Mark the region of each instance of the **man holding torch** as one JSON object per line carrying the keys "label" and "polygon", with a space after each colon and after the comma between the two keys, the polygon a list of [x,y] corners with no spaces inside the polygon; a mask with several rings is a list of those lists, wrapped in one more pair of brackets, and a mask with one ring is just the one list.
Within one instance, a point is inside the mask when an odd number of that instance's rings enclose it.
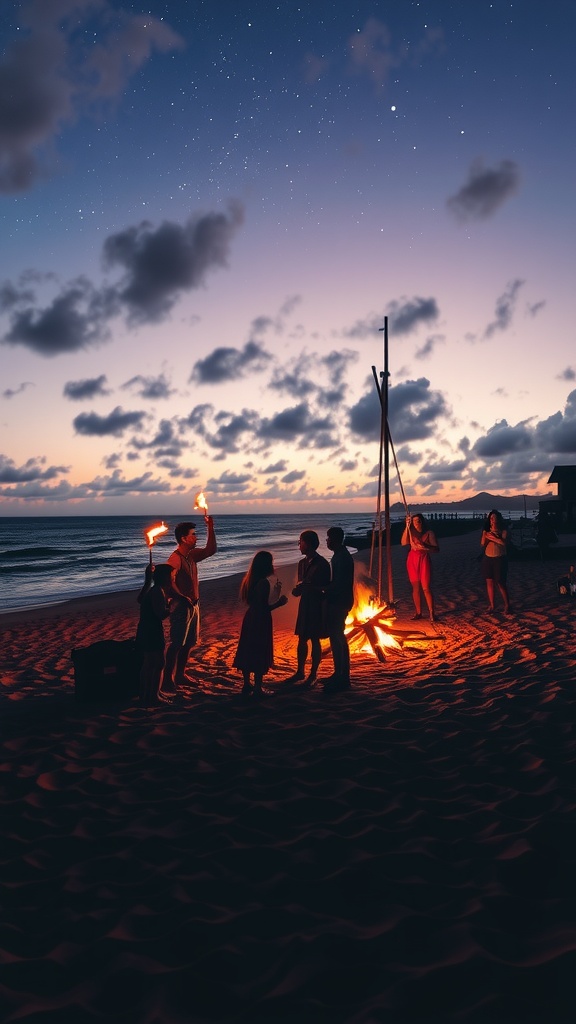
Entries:
{"label": "man holding torch", "polygon": [[196,528],[194,522],[182,522],[175,527],[175,537],[178,546],[166,561],[175,569],[172,587],[173,597],[170,608],[170,640],[166,655],[166,661],[162,691],[168,693],[175,693],[185,680],[185,672],[190,652],[198,641],[200,622],[198,568],[197,563],[213,555],[217,550],[213,519],[209,514],[205,500],[202,505],[207,531],[206,547],[197,548]]}

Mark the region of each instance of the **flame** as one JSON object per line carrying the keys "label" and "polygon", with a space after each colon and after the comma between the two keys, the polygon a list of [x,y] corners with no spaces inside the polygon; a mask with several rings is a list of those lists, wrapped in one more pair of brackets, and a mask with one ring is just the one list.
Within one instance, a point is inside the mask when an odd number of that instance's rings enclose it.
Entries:
{"label": "flame", "polygon": [[195,499],[194,510],[202,510],[206,516],[208,513],[208,505],[204,494],[201,490],[196,496]]}
{"label": "flame", "polygon": [[148,547],[152,548],[159,536],[165,534],[169,528],[162,522],[154,526],[145,531],[146,540]]}
{"label": "flame", "polygon": [[[359,650],[376,656],[374,642],[381,647],[396,651],[402,651],[402,646],[392,634],[387,630],[386,626],[392,627],[394,615],[387,607],[379,607],[375,596],[369,587],[357,582],[355,588],[355,603],[346,621],[346,634],[355,634],[355,638],[362,638],[363,642]],[[361,628],[366,625],[366,629]]]}

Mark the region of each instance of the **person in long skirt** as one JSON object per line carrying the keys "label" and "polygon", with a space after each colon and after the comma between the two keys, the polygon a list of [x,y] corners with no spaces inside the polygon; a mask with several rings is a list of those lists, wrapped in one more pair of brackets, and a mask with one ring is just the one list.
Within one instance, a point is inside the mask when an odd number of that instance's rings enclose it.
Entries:
{"label": "person in long skirt", "polygon": [[[287,597],[281,594],[281,583],[278,579],[272,589],[268,578],[274,574],[273,555],[267,551],[258,551],[241,583],[240,597],[248,606],[243,619],[239,641],[234,659],[233,666],[241,671],[243,678],[242,695],[247,696],[253,692],[257,698],[263,694],[263,678],[273,664],[273,629],[271,611],[287,604]],[[251,675],[255,684],[251,685]],[[271,589],[273,599],[270,603]]]}
{"label": "person in long skirt", "polygon": [[[321,639],[329,636],[325,612],[324,589],[330,584],[330,563],[317,552],[320,543],[317,531],[305,530],[299,536],[299,548],[303,558],[297,563],[297,583],[291,594],[300,599],[294,633],[298,636],[296,672],[284,682],[292,684],[303,682],[303,688],[309,688],[315,684],[322,655]],[[311,660],[310,673],[305,680],[305,665],[307,660],[309,641]]]}

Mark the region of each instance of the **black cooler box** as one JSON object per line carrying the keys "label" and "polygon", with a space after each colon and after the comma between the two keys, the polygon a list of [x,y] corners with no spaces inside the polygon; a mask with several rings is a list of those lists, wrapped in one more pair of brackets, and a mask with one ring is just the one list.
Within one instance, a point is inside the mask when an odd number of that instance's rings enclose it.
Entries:
{"label": "black cooler box", "polygon": [[75,695],[78,700],[104,702],[129,700],[137,696],[139,689],[140,660],[134,640],[117,641],[113,640],[102,640],[89,646],[72,650],[71,655],[74,668]]}

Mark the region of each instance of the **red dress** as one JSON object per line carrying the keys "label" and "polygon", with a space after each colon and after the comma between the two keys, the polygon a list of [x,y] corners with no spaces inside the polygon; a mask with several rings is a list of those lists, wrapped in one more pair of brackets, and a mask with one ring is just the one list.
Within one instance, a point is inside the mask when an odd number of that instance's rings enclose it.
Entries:
{"label": "red dress", "polygon": [[243,619],[239,641],[232,666],[244,672],[250,672],[264,676],[273,664],[273,638],[272,615],[269,603],[270,585],[268,579],[262,579],[257,583],[248,600],[248,608]]}

